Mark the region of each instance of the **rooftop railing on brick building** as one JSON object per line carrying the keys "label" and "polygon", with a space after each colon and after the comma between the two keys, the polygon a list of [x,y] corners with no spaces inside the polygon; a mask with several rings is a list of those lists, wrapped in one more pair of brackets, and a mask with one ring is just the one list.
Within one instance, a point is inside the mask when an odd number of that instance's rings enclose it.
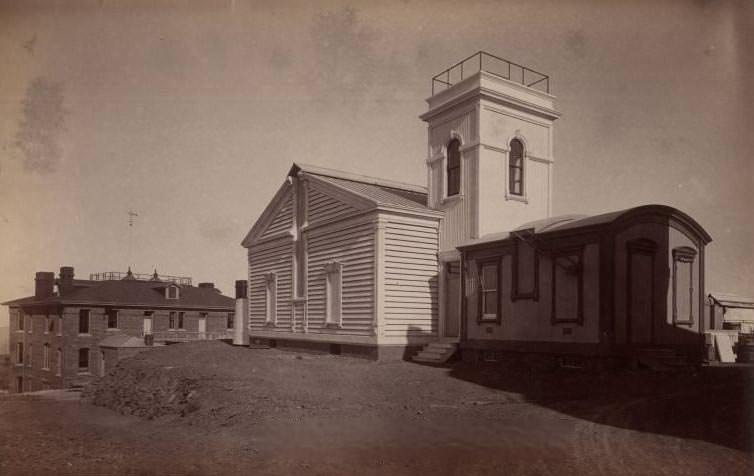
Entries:
{"label": "rooftop railing on brick building", "polygon": [[148,281],[157,280],[167,282],[172,282],[181,285],[192,285],[192,279],[193,278],[159,274],[149,274],[126,272],[103,272],[99,273],[91,273],[88,280],[95,281],[105,281],[112,280],[133,279],[143,281]]}
{"label": "rooftop railing on brick building", "polygon": [[519,83],[527,87],[548,93],[550,92],[550,85],[549,76],[526,67],[483,51],[479,51],[436,75],[432,79],[432,96],[440,90],[445,89],[480,71],[484,71],[502,78]]}

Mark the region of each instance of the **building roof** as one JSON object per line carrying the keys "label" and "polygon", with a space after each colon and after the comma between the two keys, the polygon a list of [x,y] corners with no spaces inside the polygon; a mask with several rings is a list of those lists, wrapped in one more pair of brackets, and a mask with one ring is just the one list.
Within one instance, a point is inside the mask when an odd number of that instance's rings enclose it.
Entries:
{"label": "building roof", "polygon": [[427,207],[427,188],[422,186],[392,181],[308,165],[294,163],[289,175],[294,175],[301,172],[305,175],[312,175],[328,183],[372,201],[378,206],[403,208],[436,213],[436,211]]}
{"label": "building roof", "polygon": [[234,309],[235,299],[223,295],[217,290],[213,288],[204,288],[185,285],[177,286],[180,290],[178,299],[166,299],[164,289],[173,284],[168,282],[156,281],[145,281],[129,279],[120,280],[88,281],[83,285],[77,285],[74,281],[74,290],[62,296],[57,295],[42,299],[32,296],[6,302],[1,304],[13,306],[34,305],[87,305],[140,306],[180,308],[209,309],[221,308],[230,310]]}
{"label": "building roof", "polygon": [[708,295],[720,306],[732,308],[750,308],[754,309],[754,299],[750,297],[746,297],[727,293],[712,292]]}
{"label": "building roof", "polygon": [[590,228],[611,225],[620,221],[648,214],[658,214],[678,219],[696,233],[705,245],[711,241],[710,235],[692,218],[679,210],[669,206],[652,204],[590,216],[586,215],[563,215],[534,221],[523,224],[511,231],[499,232],[488,234],[481,237],[461,244],[457,248],[464,248],[487,243],[491,243],[507,239],[519,232],[526,230],[533,230],[536,235]]}

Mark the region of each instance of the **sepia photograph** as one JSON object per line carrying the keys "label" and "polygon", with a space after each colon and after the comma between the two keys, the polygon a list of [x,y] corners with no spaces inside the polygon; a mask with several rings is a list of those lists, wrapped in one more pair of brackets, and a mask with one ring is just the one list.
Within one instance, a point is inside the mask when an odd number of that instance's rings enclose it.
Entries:
{"label": "sepia photograph", "polygon": [[749,0],[385,0],[0,0],[0,403],[0,471],[1,475],[364,475],[751,476],[754,472],[754,184],[754,3]]}

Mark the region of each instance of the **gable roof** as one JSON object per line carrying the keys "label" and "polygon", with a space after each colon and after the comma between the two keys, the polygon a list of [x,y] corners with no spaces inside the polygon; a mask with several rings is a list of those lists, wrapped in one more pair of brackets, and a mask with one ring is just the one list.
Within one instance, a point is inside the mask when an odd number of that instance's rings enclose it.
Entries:
{"label": "gable roof", "polygon": [[287,176],[288,180],[283,184],[273,199],[257,220],[242,242],[242,246],[249,247],[261,234],[264,227],[288,192],[291,177],[306,177],[335,188],[359,201],[365,209],[376,208],[413,212],[430,217],[441,217],[444,213],[427,207],[427,187],[377,178],[304,164],[294,163]]}
{"label": "gable roof", "polygon": [[185,285],[178,286],[180,290],[178,299],[166,299],[164,289],[173,283],[158,281],[147,281],[131,279],[120,280],[89,281],[86,286],[75,287],[72,291],[62,296],[53,296],[39,299],[33,296],[1,303],[10,306],[39,305],[77,305],[120,306],[141,306],[171,308],[216,309],[232,311],[235,306],[235,299],[222,295],[219,291],[213,288],[203,288]]}

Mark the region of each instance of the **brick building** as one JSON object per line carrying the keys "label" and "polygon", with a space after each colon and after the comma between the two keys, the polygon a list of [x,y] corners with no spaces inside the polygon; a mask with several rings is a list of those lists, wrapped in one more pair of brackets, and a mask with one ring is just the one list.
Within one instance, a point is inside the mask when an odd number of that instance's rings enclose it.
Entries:
{"label": "brick building", "polygon": [[190,278],[154,275],[138,275],[131,272],[93,274],[88,280],[74,279],[73,267],[62,267],[58,278],[51,272],[36,272],[35,295],[2,303],[10,308],[9,343],[11,363],[9,388],[11,392],[33,391],[52,388],[64,388],[85,383],[94,377],[102,375],[120,359],[134,354],[154,345],[192,340],[215,339],[232,339],[235,320],[235,300],[220,293],[211,282],[192,286]]}

